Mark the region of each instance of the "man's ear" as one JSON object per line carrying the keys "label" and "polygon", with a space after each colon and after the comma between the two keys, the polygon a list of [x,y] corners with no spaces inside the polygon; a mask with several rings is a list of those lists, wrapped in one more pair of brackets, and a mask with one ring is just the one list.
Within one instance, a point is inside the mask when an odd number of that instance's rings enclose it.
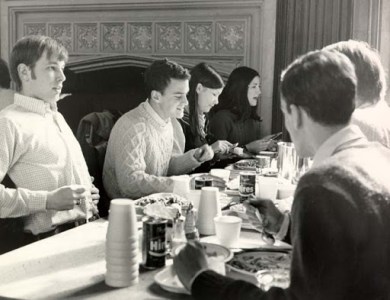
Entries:
{"label": "man's ear", "polygon": [[162,96],[160,92],[155,90],[152,90],[151,93],[151,100],[155,102],[156,103],[160,103],[161,97]]}
{"label": "man's ear", "polygon": [[25,82],[29,81],[31,77],[31,69],[25,64],[22,63],[17,66],[17,69],[20,80]]}
{"label": "man's ear", "polygon": [[303,115],[302,108],[293,104],[290,105],[291,114],[292,126],[293,126],[295,130],[300,129],[303,123]]}
{"label": "man's ear", "polygon": [[204,88],[202,84],[200,83],[198,83],[196,89],[196,91],[198,94],[202,92]]}

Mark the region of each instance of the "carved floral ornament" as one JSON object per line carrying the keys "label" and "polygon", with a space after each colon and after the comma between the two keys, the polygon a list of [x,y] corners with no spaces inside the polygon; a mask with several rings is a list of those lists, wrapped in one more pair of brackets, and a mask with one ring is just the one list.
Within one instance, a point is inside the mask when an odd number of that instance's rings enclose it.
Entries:
{"label": "carved floral ornament", "polygon": [[245,20],[235,20],[231,21],[174,22],[122,22],[86,23],[24,23],[24,35],[36,34],[41,35],[47,34],[63,44],[71,53],[97,53],[101,52],[110,53],[136,52],[153,54],[164,53],[180,54],[185,53],[230,54],[243,55],[246,41],[245,34],[247,29]]}
{"label": "carved floral ornament", "polygon": [[129,44],[130,51],[145,51],[150,52],[152,49],[152,23],[140,23],[136,24],[129,24],[129,28],[130,34],[129,38],[130,42]]}
{"label": "carved floral ornament", "polygon": [[125,32],[124,25],[123,23],[118,23],[116,24],[102,24],[103,34],[103,50],[106,51],[123,51],[124,49],[124,36]]}

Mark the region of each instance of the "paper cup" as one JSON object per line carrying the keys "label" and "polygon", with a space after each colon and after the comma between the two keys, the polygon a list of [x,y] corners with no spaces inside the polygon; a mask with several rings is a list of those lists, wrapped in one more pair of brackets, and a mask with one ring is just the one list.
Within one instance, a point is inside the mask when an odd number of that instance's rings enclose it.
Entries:
{"label": "paper cup", "polygon": [[221,210],[219,200],[219,189],[216,187],[203,187],[201,191],[201,197],[198,211],[198,215],[197,226],[200,234],[207,235],[214,235],[215,233],[214,217],[221,215]]}
{"label": "paper cup", "polygon": [[186,175],[187,176],[174,176],[172,177],[173,181],[173,193],[183,197],[186,198],[188,193],[190,189],[190,177]]}
{"label": "paper cup", "polygon": [[256,198],[265,199],[275,200],[277,195],[278,189],[278,179],[274,177],[270,177],[258,176],[257,179],[256,194]]}
{"label": "paper cup", "polygon": [[234,216],[218,216],[214,218],[216,234],[217,238],[222,245],[229,248],[237,248],[241,229],[242,219],[238,217]]}
{"label": "paper cup", "polygon": [[125,241],[133,237],[137,236],[138,229],[137,228],[137,221],[134,203],[132,200],[126,199],[113,199],[110,205],[109,222],[107,232],[107,238],[111,241]]}

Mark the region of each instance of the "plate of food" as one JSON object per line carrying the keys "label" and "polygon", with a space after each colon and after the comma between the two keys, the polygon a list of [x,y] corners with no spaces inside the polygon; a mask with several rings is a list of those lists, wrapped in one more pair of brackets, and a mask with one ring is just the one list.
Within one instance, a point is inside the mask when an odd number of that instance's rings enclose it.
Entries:
{"label": "plate of food", "polygon": [[[201,242],[206,254],[208,263],[210,268],[215,271],[223,275],[225,274],[225,263],[229,261],[233,257],[233,253],[227,248],[218,244],[208,243]],[[160,285],[164,290],[175,293],[190,294],[182,284],[179,279],[172,265],[165,268],[161,271],[155,275],[154,279],[156,283]],[[172,249],[172,256],[177,255],[180,251],[186,244],[182,244]]]}
{"label": "plate of food", "polygon": [[173,193],[156,193],[138,199],[134,201],[137,215],[141,216],[146,215],[155,217],[159,217],[167,219],[172,219],[176,217],[178,213],[181,213],[183,208],[185,209],[189,204],[188,200],[183,197]]}
{"label": "plate of food", "polygon": [[255,159],[245,159],[235,162],[234,165],[235,169],[240,170],[251,170],[255,171],[256,169],[257,160]]}
{"label": "plate of food", "polygon": [[252,275],[257,276],[261,272],[265,271],[282,270],[289,270],[291,262],[291,257],[290,253],[285,252],[263,251],[248,251],[235,254],[233,258],[227,263],[227,267],[237,272],[242,273],[246,275]]}

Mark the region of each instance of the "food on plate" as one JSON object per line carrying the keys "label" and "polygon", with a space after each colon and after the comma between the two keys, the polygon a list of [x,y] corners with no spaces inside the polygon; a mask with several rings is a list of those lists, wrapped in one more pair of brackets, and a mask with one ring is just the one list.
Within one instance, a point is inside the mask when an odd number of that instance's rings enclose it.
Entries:
{"label": "food on plate", "polygon": [[139,215],[145,215],[167,219],[173,219],[180,215],[181,211],[187,207],[189,203],[186,199],[176,194],[172,193],[157,193],[146,196],[139,199],[134,202],[136,206],[136,213]]}
{"label": "food on plate", "polygon": [[245,160],[241,160],[233,164],[236,169],[243,170],[256,170],[257,159],[247,159]]}
{"label": "food on plate", "polygon": [[267,270],[275,270],[279,269],[284,270],[289,270],[290,266],[291,260],[290,254],[281,252],[271,252],[256,251],[252,252],[246,252],[235,254],[232,260],[228,262],[229,266],[236,270],[245,272],[255,274],[260,271]]}

